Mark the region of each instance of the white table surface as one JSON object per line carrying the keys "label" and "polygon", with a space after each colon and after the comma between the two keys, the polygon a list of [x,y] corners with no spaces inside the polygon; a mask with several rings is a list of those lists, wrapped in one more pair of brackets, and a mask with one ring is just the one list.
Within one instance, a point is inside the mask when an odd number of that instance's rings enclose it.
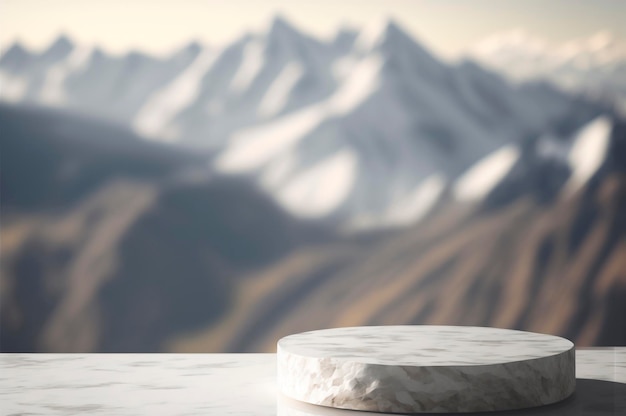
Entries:
{"label": "white table surface", "polygon": [[[0,354],[0,415],[76,415],[81,414],[126,415],[315,415],[355,416],[361,413],[320,407],[292,401],[277,394],[275,383],[276,373],[276,354]],[[516,415],[601,415],[626,416],[626,347],[615,348],[581,349],[576,350],[577,391],[574,396],[560,404],[528,410],[496,413]]]}

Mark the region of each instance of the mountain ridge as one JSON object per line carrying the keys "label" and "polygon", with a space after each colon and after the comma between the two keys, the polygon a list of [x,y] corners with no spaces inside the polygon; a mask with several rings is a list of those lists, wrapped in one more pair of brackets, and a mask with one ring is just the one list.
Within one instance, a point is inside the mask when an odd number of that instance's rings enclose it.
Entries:
{"label": "mountain ridge", "polygon": [[544,80],[566,91],[582,94],[597,99],[613,102],[616,108],[622,115],[626,114],[626,41],[604,31],[593,34],[588,37],[553,45],[542,39],[531,35],[523,30],[519,29],[513,31],[495,34],[482,40],[468,50],[466,55],[514,82],[521,82],[531,80]]}
{"label": "mountain ridge", "polygon": [[[124,129],[47,110],[0,105],[2,205],[1,320],[0,348],[4,351],[87,352],[272,352],[280,336],[312,329],[351,325],[412,324],[482,325],[530,330],[569,337],[579,345],[618,345],[626,343],[623,321],[626,290],[626,225],[623,214],[626,202],[626,125],[618,119],[598,115],[585,125],[552,126],[565,137],[543,137],[522,141],[512,167],[497,178],[498,187],[490,189],[472,205],[457,201],[446,183],[430,179],[423,194],[435,200],[418,223],[405,222],[402,228],[344,235],[333,229],[337,224],[294,219],[249,180],[213,175],[202,155],[178,147],[142,140]],[[582,168],[570,155],[592,150],[587,144],[598,144],[598,166],[585,168],[579,185],[564,193],[571,173],[552,175],[552,168]],[[10,196],[15,189],[28,193]]]}
{"label": "mountain ridge", "polygon": [[[192,42],[165,58],[154,58],[136,51],[115,58],[95,49],[80,55],[76,48],[65,61],[35,65],[23,74],[13,66],[0,60],[0,78],[10,85],[4,99],[31,104],[56,106],[122,123],[151,139],[205,150],[213,155],[215,172],[225,175],[241,175],[255,182],[291,213],[304,218],[325,217],[341,222],[399,222],[394,206],[402,195],[409,195],[403,218],[417,220],[422,210],[416,208],[419,195],[424,195],[424,206],[430,205],[436,190],[500,147],[549,133],[568,137],[552,129],[557,124],[579,128],[607,109],[604,105],[582,97],[572,96],[544,83],[513,85],[472,62],[452,64],[441,61],[394,20],[386,20],[375,30],[337,32],[337,38],[323,41],[309,36],[278,15],[264,32],[245,34],[221,48],[207,48]],[[67,49],[66,41],[61,38],[47,49]]]}

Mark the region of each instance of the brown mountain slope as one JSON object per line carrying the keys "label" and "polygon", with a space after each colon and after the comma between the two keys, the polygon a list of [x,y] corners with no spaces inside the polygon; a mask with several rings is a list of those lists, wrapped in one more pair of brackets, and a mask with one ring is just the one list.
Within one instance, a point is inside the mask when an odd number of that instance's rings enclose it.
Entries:
{"label": "brown mountain slope", "polygon": [[206,327],[229,309],[235,277],[247,270],[255,270],[281,258],[294,247],[309,241],[317,241],[325,231],[294,220],[247,182],[235,179],[213,178],[195,156],[129,137],[118,136],[119,130],[103,124],[40,110],[11,109],[0,106],[1,153],[2,245],[0,268],[0,350],[69,352],[84,351],[159,351],[164,342],[183,331]]}
{"label": "brown mountain slope", "polygon": [[234,303],[221,321],[207,330],[180,338],[170,343],[169,348],[176,351],[274,351],[276,339],[290,333],[327,327],[392,324],[435,324],[480,325],[522,329],[561,335],[571,338],[579,345],[626,345],[626,230],[623,215],[626,210],[626,177],[615,172],[578,195],[560,199],[548,207],[526,197],[502,208],[475,216],[449,210],[411,229],[367,247],[348,243],[303,250],[239,284],[235,290]]}
{"label": "brown mountain slope", "polygon": [[279,336],[309,329],[347,325],[415,323],[485,325],[526,329],[568,336],[581,345],[626,345],[626,126],[616,126],[613,147],[599,173],[577,194],[564,197],[561,190],[569,172],[530,157],[512,182],[503,181],[500,193],[480,207],[462,206],[450,200],[441,203],[431,216],[412,228],[339,238],[320,225],[294,220],[246,181],[211,177],[195,157],[128,137],[124,139],[105,126],[64,118],[61,129],[46,129],[48,115],[0,108],[1,141],[2,243],[0,267],[1,351],[272,351]]}

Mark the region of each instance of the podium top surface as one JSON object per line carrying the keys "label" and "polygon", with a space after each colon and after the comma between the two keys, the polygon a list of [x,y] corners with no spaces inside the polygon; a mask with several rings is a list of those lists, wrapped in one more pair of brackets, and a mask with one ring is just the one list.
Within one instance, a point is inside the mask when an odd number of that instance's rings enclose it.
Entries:
{"label": "podium top surface", "polygon": [[470,366],[499,364],[545,358],[566,352],[574,348],[574,344],[569,340],[555,336],[522,331],[493,328],[462,326],[366,326],[328,329],[306,332],[285,337],[278,342],[279,351],[299,356],[315,358],[326,358],[371,364],[406,366]]}

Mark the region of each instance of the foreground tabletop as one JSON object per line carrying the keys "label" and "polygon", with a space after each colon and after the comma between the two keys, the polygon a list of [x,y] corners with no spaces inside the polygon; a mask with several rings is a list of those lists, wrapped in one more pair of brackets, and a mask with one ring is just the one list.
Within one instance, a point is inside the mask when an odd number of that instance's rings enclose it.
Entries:
{"label": "foreground tabletop", "polygon": [[[279,395],[276,388],[276,354],[0,354],[0,414],[72,415],[77,414],[144,415],[317,415],[355,416],[362,413],[326,408],[298,402]],[[558,404],[522,411],[487,413],[493,415],[622,415],[626,415],[626,347],[614,348],[584,349],[576,350],[576,393],[570,398]]]}

